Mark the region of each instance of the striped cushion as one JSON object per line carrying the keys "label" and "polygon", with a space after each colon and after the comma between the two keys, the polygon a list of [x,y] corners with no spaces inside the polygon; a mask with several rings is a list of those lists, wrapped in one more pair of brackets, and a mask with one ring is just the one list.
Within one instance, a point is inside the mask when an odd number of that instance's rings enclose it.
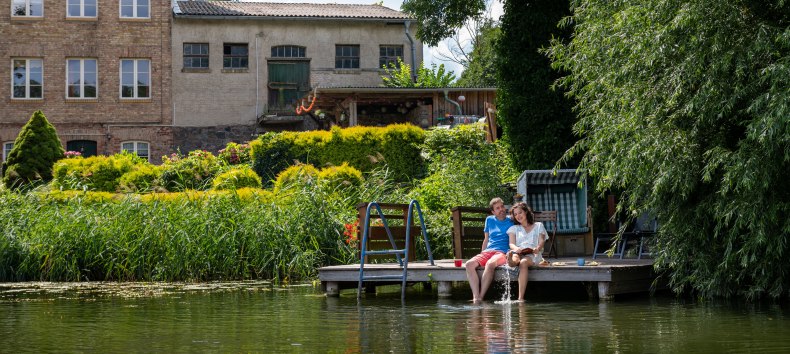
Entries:
{"label": "striped cushion", "polygon": [[[550,194],[544,193],[528,194],[528,201],[533,210],[538,211],[547,211],[556,210],[558,213],[558,219],[557,232],[561,234],[564,233],[568,234],[573,233],[583,233],[588,231],[586,224],[581,222],[578,207],[576,192],[560,192]],[[549,229],[553,227],[552,222],[547,222],[546,228]]]}

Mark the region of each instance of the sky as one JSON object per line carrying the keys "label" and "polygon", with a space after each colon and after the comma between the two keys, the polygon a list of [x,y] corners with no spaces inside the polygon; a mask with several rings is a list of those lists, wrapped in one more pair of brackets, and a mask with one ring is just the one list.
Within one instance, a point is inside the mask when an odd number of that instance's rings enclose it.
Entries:
{"label": "sky", "polygon": [[[448,53],[448,41],[443,41],[436,47],[432,47],[424,46],[423,53],[425,65],[429,68],[431,64],[444,64],[446,69],[454,72],[458,79],[463,71],[463,67],[450,61],[443,61],[435,54],[440,52]],[[351,4],[373,4],[379,2],[376,0],[270,0],[269,2],[282,2],[313,3],[328,3]],[[491,16],[497,20],[503,13],[503,3],[499,0],[490,0],[493,4],[491,8]],[[399,10],[404,0],[383,0],[383,5],[392,9]],[[262,1],[267,2],[267,0],[242,0],[245,1]],[[461,39],[464,40],[463,36]]]}

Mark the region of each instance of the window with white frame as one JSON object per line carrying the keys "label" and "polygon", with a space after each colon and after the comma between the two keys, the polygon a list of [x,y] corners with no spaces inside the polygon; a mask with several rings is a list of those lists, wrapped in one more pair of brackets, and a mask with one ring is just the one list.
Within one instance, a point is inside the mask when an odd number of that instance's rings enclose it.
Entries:
{"label": "window with white frame", "polygon": [[67,0],[67,17],[97,17],[97,0]]}
{"label": "window with white frame", "polygon": [[12,16],[21,17],[43,17],[43,0],[12,0]]}
{"label": "window with white frame", "polygon": [[128,141],[126,142],[122,142],[121,146],[121,150],[124,151],[136,154],[138,156],[147,160],[149,160],[149,143],[142,141]]}
{"label": "window with white frame", "polygon": [[358,69],[360,66],[360,45],[336,45],[336,50],[335,69]]}
{"label": "window with white frame", "polygon": [[121,18],[150,18],[150,7],[149,0],[120,0],[119,9]]}
{"label": "window with white frame", "polygon": [[120,67],[121,82],[120,83],[120,90],[121,98],[150,98],[150,60],[146,59],[122,59]]}
{"label": "window with white frame", "polygon": [[43,98],[43,61],[40,59],[12,59],[12,98],[17,99],[34,99]]}
{"label": "window with white frame", "polygon": [[5,161],[8,157],[10,153],[13,148],[14,144],[14,142],[5,142],[4,144],[3,142],[2,161]]}
{"label": "window with white frame", "polygon": [[97,98],[97,59],[67,59],[67,98]]}

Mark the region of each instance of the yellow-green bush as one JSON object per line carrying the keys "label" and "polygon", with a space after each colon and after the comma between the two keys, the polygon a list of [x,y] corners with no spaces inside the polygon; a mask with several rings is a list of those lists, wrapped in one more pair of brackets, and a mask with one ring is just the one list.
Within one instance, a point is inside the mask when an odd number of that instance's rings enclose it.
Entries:
{"label": "yellow-green bush", "polygon": [[287,168],[280,173],[278,175],[274,183],[274,191],[275,193],[281,190],[286,189],[295,184],[301,184],[308,183],[311,181],[316,181],[318,176],[319,171],[313,165],[307,164],[298,164]]}
{"label": "yellow-green bush", "polygon": [[163,157],[162,173],[161,177],[162,185],[169,191],[183,191],[189,189],[206,189],[211,186],[211,182],[221,166],[218,159],[211,152],[200,150],[193,150],[186,157],[175,154],[170,157]]}
{"label": "yellow-green bush", "polygon": [[291,164],[294,160],[319,166],[328,165],[340,165],[345,163],[364,172],[371,171],[376,165],[378,156],[382,157],[396,179],[404,181],[423,176],[425,172],[425,165],[420,153],[420,147],[425,137],[425,131],[418,127],[406,124],[398,124],[385,127],[367,127],[359,126],[343,129],[336,127],[329,131],[290,132],[268,133],[251,143],[254,170],[264,179],[270,179]]}
{"label": "yellow-green bush", "polygon": [[119,189],[123,192],[146,192],[154,190],[157,185],[157,181],[161,175],[162,171],[161,167],[149,164],[139,164],[134,166],[132,170],[122,175],[119,180]]}
{"label": "yellow-green bush", "polygon": [[238,166],[231,168],[215,177],[212,184],[214,190],[237,189],[246,187],[261,188],[261,179],[252,169],[249,165],[238,165]]}
{"label": "yellow-green bush", "polygon": [[57,162],[53,168],[53,185],[57,188],[76,190],[86,190],[95,191],[114,192],[119,189],[119,180],[122,175],[133,170],[136,165],[148,163],[146,161],[134,154],[124,152],[110,156],[94,156],[86,158],[73,158],[63,159]]}
{"label": "yellow-green bush", "polygon": [[333,189],[343,186],[360,186],[364,180],[361,171],[348,165],[347,163],[344,163],[340,166],[333,166],[325,168],[319,171],[318,176],[319,183],[332,189]]}

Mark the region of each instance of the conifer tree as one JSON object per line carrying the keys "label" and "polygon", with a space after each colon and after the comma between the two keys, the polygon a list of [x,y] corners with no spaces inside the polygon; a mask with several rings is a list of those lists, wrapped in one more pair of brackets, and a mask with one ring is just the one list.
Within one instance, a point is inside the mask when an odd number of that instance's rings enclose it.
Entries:
{"label": "conifer tree", "polygon": [[32,116],[28,122],[24,125],[15,141],[14,145],[2,167],[3,171],[3,182],[6,187],[15,189],[33,186],[43,182],[49,182],[52,178],[52,169],[55,162],[64,157],[64,151],[55,129],[48,121],[43,113],[38,109]]}

